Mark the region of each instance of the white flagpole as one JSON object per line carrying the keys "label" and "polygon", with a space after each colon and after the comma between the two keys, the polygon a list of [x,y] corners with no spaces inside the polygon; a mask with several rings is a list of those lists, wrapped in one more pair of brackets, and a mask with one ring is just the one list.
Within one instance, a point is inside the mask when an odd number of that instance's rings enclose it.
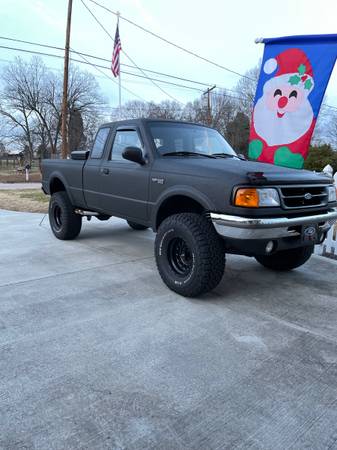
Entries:
{"label": "white flagpole", "polygon": [[[119,67],[119,118],[121,119],[122,114],[121,97],[121,71]],[[119,21],[120,13],[121,12],[117,11],[117,25],[119,29]],[[119,66],[121,63],[121,55],[122,51],[120,51],[119,54]]]}

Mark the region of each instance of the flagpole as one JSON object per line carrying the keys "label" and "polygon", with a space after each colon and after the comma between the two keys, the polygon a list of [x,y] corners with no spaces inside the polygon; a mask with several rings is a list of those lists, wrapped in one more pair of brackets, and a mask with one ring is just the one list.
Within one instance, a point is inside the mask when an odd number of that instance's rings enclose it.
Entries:
{"label": "flagpole", "polygon": [[[119,68],[119,118],[121,119],[122,114],[121,105],[121,72]],[[121,12],[117,11],[117,25],[119,28],[119,21],[120,13]],[[120,52],[119,57],[120,59],[122,51]]]}

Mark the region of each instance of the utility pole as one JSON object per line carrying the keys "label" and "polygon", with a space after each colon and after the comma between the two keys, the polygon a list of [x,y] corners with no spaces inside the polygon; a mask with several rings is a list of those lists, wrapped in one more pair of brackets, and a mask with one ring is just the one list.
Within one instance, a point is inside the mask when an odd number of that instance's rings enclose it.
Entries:
{"label": "utility pole", "polygon": [[66,27],[65,53],[64,58],[64,66],[63,89],[62,107],[61,114],[61,124],[62,146],[62,150],[61,154],[63,159],[66,159],[68,155],[67,122],[68,100],[68,85],[69,63],[70,34],[71,28],[72,2],[72,0],[68,0],[67,26]]}
{"label": "utility pole", "polygon": [[212,121],[211,108],[211,103],[210,92],[216,88],[216,85],[215,85],[210,88],[209,88],[202,94],[205,95],[207,94],[207,101],[208,121],[208,125],[211,125]]}

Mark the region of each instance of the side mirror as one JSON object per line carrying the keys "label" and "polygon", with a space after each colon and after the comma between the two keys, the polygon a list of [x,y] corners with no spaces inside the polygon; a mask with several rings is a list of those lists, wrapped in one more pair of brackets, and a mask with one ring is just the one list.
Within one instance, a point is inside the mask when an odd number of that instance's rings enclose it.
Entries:
{"label": "side mirror", "polygon": [[125,148],[122,154],[122,157],[127,160],[143,165],[145,164],[145,160],[144,160],[142,151],[141,149],[137,147],[130,146]]}
{"label": "side mirror", "polygon": [[71,154],[71,159],[74,160],[87,160],[90,152],[86,150],[79,150],[75,151],[72,151]]}

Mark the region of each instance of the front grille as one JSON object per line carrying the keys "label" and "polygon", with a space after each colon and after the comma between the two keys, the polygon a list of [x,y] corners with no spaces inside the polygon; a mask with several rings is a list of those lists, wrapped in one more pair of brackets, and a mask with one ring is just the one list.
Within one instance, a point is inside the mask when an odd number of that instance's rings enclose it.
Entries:
{"label": "front grille", "polygon": [[280,187],[281,198],[284,208],[290,209],[295,208],[305,208],[325,206],[328,204],[328,191],[327,186],[323,185],[310,185],[308,186],[292,186]]}

